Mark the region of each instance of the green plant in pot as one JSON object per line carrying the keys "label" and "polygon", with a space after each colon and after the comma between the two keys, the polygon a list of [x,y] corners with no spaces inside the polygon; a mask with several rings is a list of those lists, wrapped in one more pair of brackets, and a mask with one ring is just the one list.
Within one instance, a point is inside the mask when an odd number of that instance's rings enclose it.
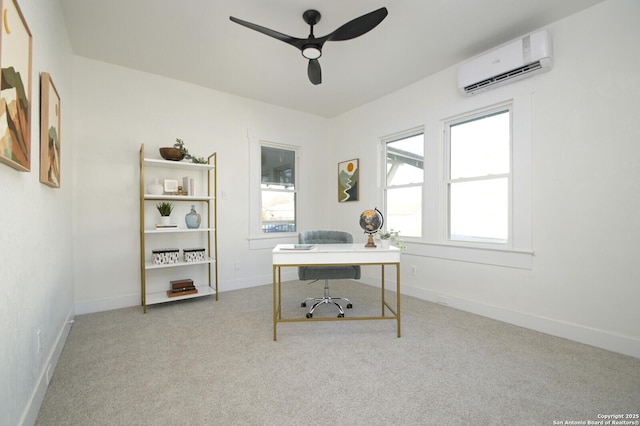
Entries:
{"label": "green plant in pot", "polygon": [[161,224],[165,225],[169,225],[170,223],[170,216],[172,212],[174,207],[172,203],[166,202],[161,202],[156,205],[157,208],[161,216]]}
{"label": "green plant in pot", "polygon": [[380,230],[378,232],[378,236],[383,243],[383,246],[387,247],[392,244],[402,250],[406,249],[406,247],[403,240],[399,238],[399,232],[392,229],[388,231]]}
{"label": "green plant in pot", "polygon": [[202,157],[196,157],[190,154],[188,149],[185,145],[183,140],[179,138],[176,138],[176,143],[174,143],[174,148],[178,149],[184,156],[185,159],[189,160],[193,163],[200,164],[206,164],[207,160]]}

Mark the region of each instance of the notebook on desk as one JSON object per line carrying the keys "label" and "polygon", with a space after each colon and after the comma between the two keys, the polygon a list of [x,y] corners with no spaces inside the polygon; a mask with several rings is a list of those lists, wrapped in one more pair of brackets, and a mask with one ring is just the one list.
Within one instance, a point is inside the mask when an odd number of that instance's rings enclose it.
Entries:
{"label": "notebook on desk", "polygon": [[316,247],[318,245],[314,244],[292,244],[288,245],[282,245],[279,249],[286,250],[310,250]]}

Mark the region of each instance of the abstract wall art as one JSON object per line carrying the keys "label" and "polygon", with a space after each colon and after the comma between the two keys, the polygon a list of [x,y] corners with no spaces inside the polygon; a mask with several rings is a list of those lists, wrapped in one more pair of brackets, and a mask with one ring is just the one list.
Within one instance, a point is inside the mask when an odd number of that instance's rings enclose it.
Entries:
{"label": "abstract wall art", "polygon": [[0,102],[0,161],[20,171],[30,172],[31,152],[31,83],[32,51],[32,36],[16,0],[0,0],[0,8],[2,12],[0,36],[0,79],[1,83]]}
{"label": "abstract wall art", "polygon": [[60,162],[60,144],[61,104],[59,95],[49,73],[42,72],[41,77],[41,86],[40,137],[40,182],[46,185],[56,188],[60,188],[60,179],[61,175]]}
{"label": "abstract wall art", "polygon": [[359,177],[359,168],[358,159],[354,159],[338,163],[338,202],[358,201]]}

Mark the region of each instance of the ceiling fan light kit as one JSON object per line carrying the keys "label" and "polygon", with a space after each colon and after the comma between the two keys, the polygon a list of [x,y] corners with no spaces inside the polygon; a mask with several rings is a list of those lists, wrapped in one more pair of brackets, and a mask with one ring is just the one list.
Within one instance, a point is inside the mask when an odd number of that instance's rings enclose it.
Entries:
{"label": "ceiling fan light kit", "polygon": [[313,27],[320,21],[321,15],[317,10],[308,10],[304,12],[302,16],[304,20],[310,27],[310,34],[306,39],[302,39],[294,37],[230,16],[231,21],[269,36],[289,44],[299,49],[304,57],[309,60],[308,69],[308,76],[311,82],[315,85],[321,84],[322,80],[321,75],[321,68],[318,60],[322,55],[322,48],[325,42],[330,41],[343,41],[352,39],[360,36],[368,32],[377,26],[388,14],[387,8],[383,7],[374,11],[354,19],[343,25],[331,33],[319,38],[314,37]]}
{"label": "ceiling fan light kit", "polygon": [[303,48],[302,52],[302,56],[308,59],[318,59],[322,54],[321,50],[318,47],[314,46],[307,46]]}

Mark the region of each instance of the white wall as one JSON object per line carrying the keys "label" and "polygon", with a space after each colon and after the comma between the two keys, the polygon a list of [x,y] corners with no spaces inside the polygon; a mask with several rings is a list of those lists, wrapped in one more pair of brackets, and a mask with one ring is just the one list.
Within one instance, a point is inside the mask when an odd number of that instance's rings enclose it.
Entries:
{"label": "white wall", "polygon": [[[555,65],[551,72],[470,99],[461,97],[456,90],[456,66],[370,104],[349,112],[332,121],[332,140],[339,144],[355,143],[362,162],[362,181],[378,181],[373,165],[377,160],[375,146],[380,137],[419,125],[425,125],[426,137],[439,138],[440,121],[454,112],[461,113],[473,109],[484,99],[488,105],[518,90],[533,90],[533,247],[535,254],[531,271],[415,256],[416,246],[410,245],[403,259],[403,288],[407,293],[506,321],[624,353],[640,356],[640,292],[635,265],[640,237],[640,129],[638,122],[640,115],[640,57],[633,53],[640,38],[640,3],[632,0],[611,0],[549,26],[554,46]],[[362,190],[363,204],[378,205],[378,189],[367,186]],[[409,265],[416,265],[418,275],[410,276]],[[352,216],[363,206],[355,206],[347,213]]]}
{"label": "white wall", "polygon": [[[301,168],[307,171],[300,183],[301,187],[312,187],[329,161],[322,155],[327,141],[327,123],[326,119],[257,102],[169,79],[83,58],[76,56],[74,64],[74,112],[79,117],[73,129],[75,174],[74,183],[74,260],[75,295],[77,314],[140,304],[139,229],[139,151],[141,143],[145,144],[146,157],[159,158],[158,147],[172,146],[176,138],[182,138],[192,154],[205,157],[214,151],[218,153],[218,210],[220,291],[268,283],[271,277],[270,250],[249,250],[249,170],[249,135],[270,141],[301,146]],[[315,198],[320,204],[323,198],[313,197],[301,205],[302,223],[322,223],[328,217],[313,209]],[[240,261],[240,270],[234,269],[235,260]]]}
{"label": "white wall", "polygon": [[[45,370],[50,363],[55,363],[68,329],[67,322],[73,315],[72,242],[71,233],[72,209],[73,142],[71,136],[71,78],[72,54],[60,8],[57,1],[41,0],[21,0],[19,4],[32,34],[31,145],[31,169],[30,173],[20,172],[0,163],[0,221],[2,228],[0,235],[0,358],[0,425],[16,425],[23,420],[28,424],[33,422],[46,388]],[[62,172],[60,189],[54,189],[39,183],[40,133],[39,122],[40,72],[49,72],[61,98],[61,154]],[[39,354],[36,335],[40,329],[41,347]]]}

